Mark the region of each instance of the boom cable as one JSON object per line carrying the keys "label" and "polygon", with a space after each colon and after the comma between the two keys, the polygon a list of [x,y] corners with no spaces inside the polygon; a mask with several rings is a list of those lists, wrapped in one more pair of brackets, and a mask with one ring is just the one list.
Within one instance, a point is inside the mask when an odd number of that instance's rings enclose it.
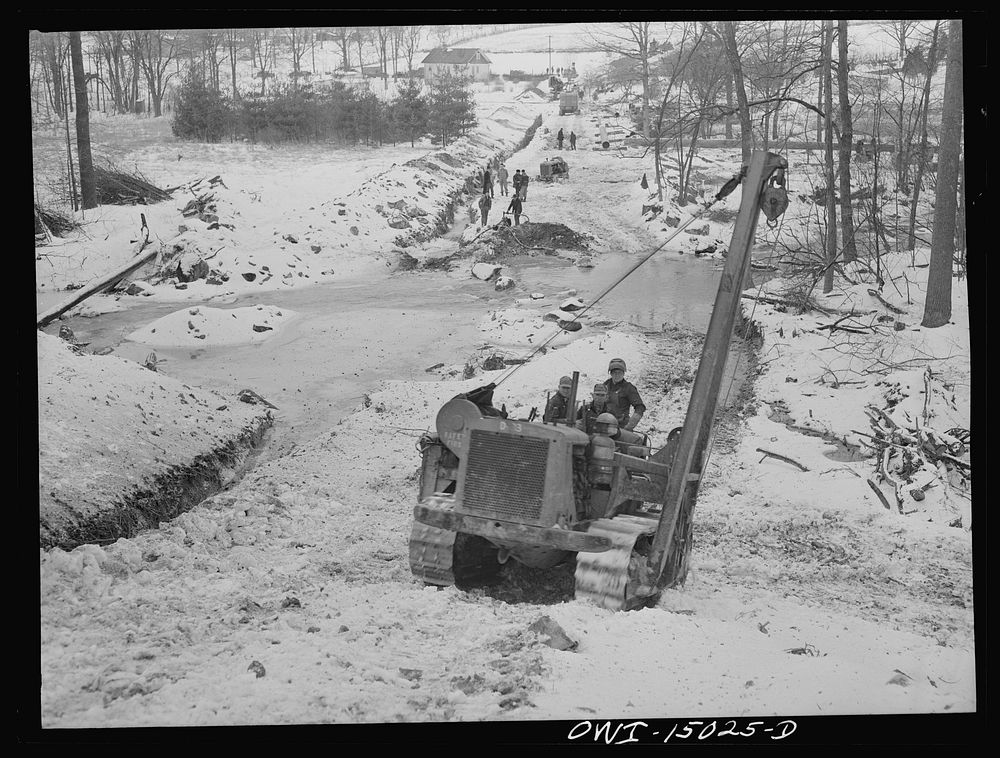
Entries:
{"label": "boom cable", "polygon": [[[740,171],[727,181],[711,200],[704,205],[696,212],[692,214],[672,233],[659,245],[641,259],[608,287],[590,303],[575,313],[566,323],[574,323],[583,315],[649,259],[670,242],[688,226],[709,210],[717,203],[732,193],[745,177],[747,168],[745,165]],[[520,363],[512,368],[510,372],[498,379],[494,386],[498,386],[508,379],[537,354],[544,349],[547,344],[567,330],[562,325],[556,332],[542,342]]]}

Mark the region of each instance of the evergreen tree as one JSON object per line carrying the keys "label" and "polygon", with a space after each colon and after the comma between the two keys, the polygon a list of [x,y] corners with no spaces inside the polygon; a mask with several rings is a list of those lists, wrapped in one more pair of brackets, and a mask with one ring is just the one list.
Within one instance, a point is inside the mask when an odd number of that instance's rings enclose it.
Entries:
{"label": "evergreen tree", "polygon": [[171,128],[174,135],[183,139],[198,139],[208,142],[218,142],[229,132],[231,121],[231,116],[227,101],[218,91],[208,87],[203,78],[193,68],[188,74],[180,88]]}
{"label": "evergreen tree", "polygon": [[397,134],[411,142],[411,148],[415,143],[416,139],[426,133],[428,126],[428,104],[422,93],[422,87],[417,80],[409,79],[399,90],[393,105],[394,122],[397,130]]}
{"label": "evergreen tree", "polygon": [[477,123],[475,115],[475,102],[468,78],[445,71],[445,74],[437,78],[432,85],[429,100],[429,125],[434,141],[445,147],[468,129]]}

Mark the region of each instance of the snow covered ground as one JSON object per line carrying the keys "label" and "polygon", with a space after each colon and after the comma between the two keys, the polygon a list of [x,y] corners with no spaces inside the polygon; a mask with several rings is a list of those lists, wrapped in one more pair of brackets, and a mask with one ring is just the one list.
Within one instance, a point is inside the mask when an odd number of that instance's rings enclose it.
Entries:
{"label": "snow covered ground", "polygon": [[[247,476],[169,523],[108,545],[40,550],[41,725],[48,729],[145,726],[565,720],[951,713],[977,710],[970,483],[937,470],[901,489],[901,509],[886,484],[887,511],[868,484],[878,462],[834,444],[863,445],[872,429],[865,407],[874,404],[902,428],[971,428],[971,383],[968,306],[965,281],[955,280],[952,324],[933,330],[921,329],[927,250],[886,256],[890,282],[876,299],[864,284],[843,283],[819,301],[829,314],[795,312],[760,300],[744,300],[744,312],[761,334],[751,400],[726,422],[727,438],[714,447],[695,513],[693,570],[684,588],[666,591],[654,608],[616,614],[574,600],[507,602],[487,590],[427,589],[409,573],[408,546],[419,459],[411,429],[427,429],[443,401],[489,381],[501,381],[496,398],[517,416],[536,405],[557,376],[576,369],[584,386],[604,378],[609,357],[623,357],[631,376],[661,386],[697,360],[698,343],[665,357],[661,337],[614,324],[561,337],[553,349],[518,368],[421,382],[389,381],[314,442],[254,468]],[[474,169],[517,143],[540,113],[544,125],[507,166],[530,168],[552,153],[559,126],[582,135],[569,183],[529,186],[529,215],[595,235],[595,249],[645,253],[674,231],[641,213],[651,196],[637,184],[649,160],[595,150],[598,114],[559,117],[553,105],[516,103],[511,92],[497,119],[445,151],[426,145],[379,150],[164,143],[129,155],[159,187],[220,176],[225,184],[212,187],[219,227],[180,215],[192,192],[151,207],[104,207],[88,213],[83,234],[37,249],[38,311],[73,293],[52,290],[87,282],[131,256],[142,213],[166,261],[177,245],[208,260],[222,283],[163,281],[134,296],[94,297],[77,308],[91,314],[128,306],[130,297],[177,304],[177,312],[144,326],[133,339],[211,347],[269,339],[296,314],[224,305],[233,295],[384,275],[397,267],[401,248],[421,257],[431,218],[445,218]],[[38,335],[40,498],[72,470],[115,492],[107,458],[69,451],[44,395],[59,376],[63,408],[92,408],[99,393],[142,406],[144,417],[177,418],[179,402],[168,378],[113,356],[77,355],[50,334]],[[510,308],[482,314],[483,342],[526,352],[555,327],[512,296]],[[161,435],[174,446],[194,435],[194,454],[245,420],[233,398],[211,399],[192,386],[202,414],[227,404],[226,422],[201,415],[190,429],[164,424]],[[646,396],[645,429],[662,434],[683,419],[687,385]],[[130,432],[84,413],[77,421],[95,451],[123,444]],[[711,220],[704,234],[675,238],[661,254],[684,256],[713,240],[728,245],[731,223]],[[738,151],[718,151],[700,167],[711,192],[738,169]],[[822,328],[852,309],[874,327],[840,335]],[[781,279],[748,290],[755,298],[785,296]],[[554,623],[576,644],[562,650],[546,632]],[[781,232],[808,213],[795,197]],[[761,226],[757,241],[771,243],[778,233]],[[908,493],[927,482],[921,501]]]}

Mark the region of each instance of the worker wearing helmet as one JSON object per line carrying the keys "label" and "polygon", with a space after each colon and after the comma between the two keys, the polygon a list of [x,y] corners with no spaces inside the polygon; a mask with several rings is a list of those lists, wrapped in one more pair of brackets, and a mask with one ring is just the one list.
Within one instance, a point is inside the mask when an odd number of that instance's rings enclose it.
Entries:
{"label": "worker wearing helmet", "polygon": [[572,386],[572,379],[568,376],[564,376],[560,378],[557,392],[549,398],[543,416],[543,422],[549,422],[565,419],[566,415],[568,399]]}
{"label": "worker wearing helmet", "polygon": [[613,358],[609,364],[610,378],[604,382],[607,389],[607,410],[615,415],[621,428],[631,431],[636,427],[643,416],[646,408],[635,386],[624,379],[626,364],[622,358]]}
{"label": "worker wearing helmet", "polygon": [[607,387],[602,383],[598,383],[593,387],[592,398],[588,403],[581,406],[577,413],[578,427],[590,434],[594,431],[593,427],[596,419],[600,414],[607,412]]}

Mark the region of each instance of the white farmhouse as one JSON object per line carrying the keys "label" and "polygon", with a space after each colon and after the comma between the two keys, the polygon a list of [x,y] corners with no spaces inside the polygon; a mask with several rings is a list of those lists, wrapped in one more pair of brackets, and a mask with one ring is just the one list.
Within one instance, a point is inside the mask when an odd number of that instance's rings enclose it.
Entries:
{"label": "white farmhouse", "polygon": [[422,61],[425,82],[432,83],[447,70],[454,74],[472,78],[475,81],[486,81],[491,77],[490,68],[491,61],[478,49],[474,48],[437,48],[429,53]]}

